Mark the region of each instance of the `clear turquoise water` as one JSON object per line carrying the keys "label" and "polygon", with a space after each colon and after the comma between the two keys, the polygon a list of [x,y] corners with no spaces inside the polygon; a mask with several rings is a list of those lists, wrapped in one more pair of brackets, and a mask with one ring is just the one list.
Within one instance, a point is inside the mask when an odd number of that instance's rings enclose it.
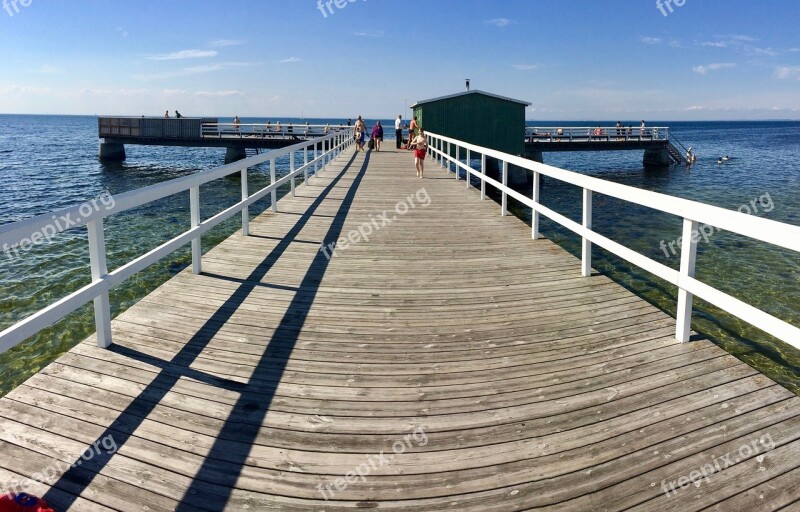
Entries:
{"label": "clear turquoise water", "polygon": [[[51,116],[0,116],[0,224],[84,202],[107,190],[113,195],[220,165],[225,150],[128,146],[126,163],[106,166],[97,160],[97,126],[95,117]],[[669,123],[678,139],[698,149],[699,163],[688,172],[681,167],[647,172],[641,166],[641,152],[545,154],[547,163],[633,186],[706,202],[733,210],[767,193],[775,208],[757,213],[770,219],[800,225],[800,123]],[[698,278],[796,325],[800,325],[800,256],[723,233],[717,233],[699,248]],[[14,261],[0,252],[0,330],[90,282],[85,229],[79,229],[61,234],[53,243],[33,249]],[[738,357],[800,394],[800,354],[794,349],[702,303],[697,303],[694,326]],[[188,195],[184,193],[108,219],[107,228],[109,267],[113,269],[179,234],[189,226]],[[594,201],[594,225],[597,230],[653,258],[677,268],[678,256],[667,257],[659,246],[661,240],[668,242],[680,236],[680,220],[599,196]],[[91,306],[87,306],[0,357],[0,396],[14,387],[94,331]],[[595,250],[594,266],[668,312],[675,313],[675,289],[599,250]],[[184,249],[134,277],[111,293],[114,315],[126,309],[190,263],[189,249]],[[238,201],[239,181],[224,178],[201,188],[204,218]],[[544,203],[575,219],[579,218],[580,191],[545,179],[542,191]],[[545,220],[542,232],[576,254],[579,250],[579,239]],[[234,218],[203,237],[204,251],[226,238],[239,227]],[[252,189],[267,184],[266,169],[255,169],[250,176]],[[270,205],[266,199],[250,210],[253,217]],[[728,163],[717,167],[716,158],[727,153],[734,158]],[[343,120],[310,120],[314,123],[339,123]],[[278,162],[279,174],[286,171],[287,162]],[[566,125],[597,125],[596,121]]]}

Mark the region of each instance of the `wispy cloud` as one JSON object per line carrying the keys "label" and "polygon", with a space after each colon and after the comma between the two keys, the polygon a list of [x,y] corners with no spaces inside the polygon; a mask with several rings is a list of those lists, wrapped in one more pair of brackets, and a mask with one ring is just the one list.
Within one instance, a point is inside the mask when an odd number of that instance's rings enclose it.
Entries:
{"label": "wispy cloud", "polygon": [[198,91],[194,94],[201,97],[224,97],[239,96],[243,95],[243,91],[233,90],[224,90],[222,91]]}
{"label": "wispy cloud", "polygon": [[121,37],[128,37],[129,34],[127,30],[126,30],[122,27],[116,27],[115,30]]}
{"label": "wispy cloud", "polygon": [[505,18],[495,18],[493,19],[488,20],[484,23],[488,24],[493,25],[497,27],[504,27],[509,25],[513,22],[509,19]]}
{"label": "wispy cloud", "polygon": [[218,63],[186,67],[162,73],[144,74],[137,74],[132,76],[136,79],[143,81],[148,81],[168,79],[201,74],[211,73],[235,67],[245,67],[257,65],[256,63],[244,62],[222,62]]}
{"label": "wispy cloud", "polygon": [[513,67],[513,68],[521,71],[537,69],[539,66],[535,64],[515,64],[511,66]]}
{"label": "wispy cloud", "polygon": [[177,60],[201,58],[208,58],[217,56],[218,52],[214,50],[204,50],[190,49],[188,50],[183,50],[165,54],[152,55],[147,59],[154,60]]}
{"label": "wispy cloud", "polygon": [[302,61],[302,59],[294,56],[278,61],[281,63],[294,63]]}
{"label": "wispy cloud", "polygon": [[360,37],[383,37],[386,31],[380,30],[377,31],[366,31],[354,32],[354,35]]}
{"label": "wispy cloud", "polygon": [[50,74],[62,73],[62,69],[52,65],[44,64],[39,67],[30,70],[31,73]]}
{"label": "wispy cloud", "polygon": [[225,39],[218,39],[208,43],[212,47],[226,47],[239,45],[244,44],[244,41],[239,40]]}
{"label": "wispy cloud", "polygon": [[682,43],[680,41],[676,40],[671,40],[668,44],[670,47],[675,48],[682,48],[684,47]]}
{"label": "wispy cloud", "polygon": [[791,79],[800,80],[800,66],[782,66],[776,68],[774,76],[779,79],[784,80]]}
{"label": "wispy cloud", "polygon": [[642,36],[644,37],[640,37],[640,41],[645,44],[650,45],[652,45],[661,44],[663,40],[660,38],[656,37],[652,37]]}
{"label": "wispy cloud", "polygon": [[714,40],[697,42],[697,46],[711,48],[726,49],[730,49],[751,57],[774,57],[780,55],[781,51],[768,47],[759,47],[753,44],[757,39],[753,37],[745,35],[717,35]]}
{"label": "wispy cloud", "polygon": [[727,41],[709,41],[705,42],[701,42],[699,45],[703,47],[704,47],[727,48],[729,44]]}
{"label": "wispy cloud", "polygon": [[713,63],[706,65],[701,65],[693,67],[693,71],[698,74],[705,75],[710,71],[715,71],[737,67],[735,63]]}

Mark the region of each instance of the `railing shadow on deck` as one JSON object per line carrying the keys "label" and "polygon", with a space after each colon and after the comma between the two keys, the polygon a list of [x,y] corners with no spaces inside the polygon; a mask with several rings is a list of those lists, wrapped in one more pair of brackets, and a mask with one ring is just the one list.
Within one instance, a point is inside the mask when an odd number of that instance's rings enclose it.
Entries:
{"label": "railing shadow on deck", "polygon": [[[113,425],[125,425],[121,427],[110,426],[96,438],[98,442],[110,435],[115,439],[117,447],[121,448],[183,376],[214,386],[240,393],[213,444],[176,508],[176,511],[221,510],[228,502],[273,400],[276,388],[300,333],[329,261],[321,251],[317,252],[284,316],[277,326],[247,384],[225,379],[189,368],[192,364],[250,294],[261,285],[260,281],[282,256],[312,217],[315,211],[353,165],[356,157],[355,152],[341,171],[313,202],[288,233],[171,360],[165,361],[115,344],[107,348],[116,353],[160,368],[159,373],[119,415]],[[113,454],[101,453],[92,459],[65,472],[43,498],[51,503],[69,505],[86,489],[94,478],[111,460]],[[367,153],[364,161],[345,197],[322,243],[334,243],[339,238],[343,224],[369,163],[371,153]]]}

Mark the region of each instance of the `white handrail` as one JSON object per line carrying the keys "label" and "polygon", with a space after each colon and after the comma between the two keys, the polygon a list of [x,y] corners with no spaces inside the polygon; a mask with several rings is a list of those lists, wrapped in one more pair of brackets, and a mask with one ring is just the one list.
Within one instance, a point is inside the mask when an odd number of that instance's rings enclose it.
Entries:
{"label": "white handrail", "polygon": [[[430,154],[449,169],[451,164],[455,166],[458,179],[458,168],[481,180],[482,187],[487,183],[493,186],[505,196],[510,196],[532,209],[532,238],[537,238],[540,213],[582,237],[582,269],[585,275],[591,264],[591,244],[595,244],[678,287],[679,297],[676,339],[688,342],[692,311],[692,300],[695,295],[795,347],[800,349],[800,329],[694,278],[694,267],[697,245],[696,227],[702,223],[800,253],[800,227],[659,193],[644,190],[569,171],[436,134],[428,132]],[[591,230],[591,195],[593,191],[680,217],[684,220],[681,268],[677,271]],[[583,223],[576,222],[539,203],[539,178],[540,174],[582,188],[584,192]],[[479,171],[453,157],[462,148],[481,154],[482,163],[488,157],[497,159],[505,170],[509,164],[532,172],[534,176],[533,199],[526,197],[502,183],[485,175],[485,163]]]}
{"label": "white handrail", "polygon": [[[268,194],[272,194],[273,211],[276,211],[276,190],[288,181],[294,182],[298,175],[303,174],[307,181],[309,169],[318,170],[353,143],[353,138],[344,130],[329,135],[271,151],[216,168],[113,196],[113,205],[104,209],[95,208],[87,215],[81,213],[83,205],[68,208],[0,226],[0,246],[16,246],[51,226],[55,219],[64,218],[70,221],[63,231],[87,225],[89,232],[90,258],[93,282],[72,293],[0,332],[0,353],[4,352],[68,315],[90,301],[95,300],[95,317],[99,345],[105,347],[111,344],[109,291],[133,275],[159,261],[188,243],[192,242],[193,272],[201,272],[200,236],[206,232],[239,212],[244,212],[248,207]],[[106,256],[103,223],[105,218],[187,190],[190,191],[191,228],[156,248],[110,272],[105,265]],[[245,176],[248,168],[269,161],[273,170],[275,160],[286,155],[292,155],[297,151],[304,151],[304,164],[298,167],[294,166],[294,159],[290,157],[290,172],[277,180],[272,172],[270,184],[253,194],[249,194],[246,178],[242,184],[242,200],[204,221],[199,218],[200,185],[238,172]],[[242,215],[242,231],[247,236],[249,221]],[[313,158],[308,158],[309,149],[313,152]],[[324,152],[316,148],[326,147]]]}
{"label": "white handrail", "polygon": [[548,126],[543,127],[537,126],[525,126],[525,137],[532,142],[575,141],[590,141],[620,139],[641,141],[670,140],[670,127],[660,126],[647,126],[643,128],[638,126],[586,126],[582,127]]}
{"label": "white handrail", "polygon": [[261,136],[262,138],[280,136],[284,137],[291,136],[295,137],[309,135],[319,136],[340,131],[352,130],[352,127],[343,124],[329,125],[313,125],[302,123],[277,124],[259,123],[217,123],[203,123],[201,127],[201,137],[213,137],[220,138],[224,136],[234,137],[253,136]]}

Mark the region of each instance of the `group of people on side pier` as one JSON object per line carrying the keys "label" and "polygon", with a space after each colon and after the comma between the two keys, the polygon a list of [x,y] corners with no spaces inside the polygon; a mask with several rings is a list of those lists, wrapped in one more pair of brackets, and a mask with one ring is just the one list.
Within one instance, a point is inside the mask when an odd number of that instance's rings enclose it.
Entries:
{"label": "group of people on side pier", "polygon": [[[428,146],[424,131],[417,121],[415,116],[407,127],[409,132],[407,145],[403,146],[403,130],[404,128],[401,115],[398,116],[395,123],[396,149],[400,150],[405,149],[414,151],[416,176],[423,179],[424,169],[424,160]],[[366,124],[361,116],[359,115],[353,127],[353,135],[356,146],[356,151],[367,152],[364,148],[368,131]],[[380,121],[377,121],[370,132],[370,137],[369,148],[379,152],[384,138],[384,131]]]}

